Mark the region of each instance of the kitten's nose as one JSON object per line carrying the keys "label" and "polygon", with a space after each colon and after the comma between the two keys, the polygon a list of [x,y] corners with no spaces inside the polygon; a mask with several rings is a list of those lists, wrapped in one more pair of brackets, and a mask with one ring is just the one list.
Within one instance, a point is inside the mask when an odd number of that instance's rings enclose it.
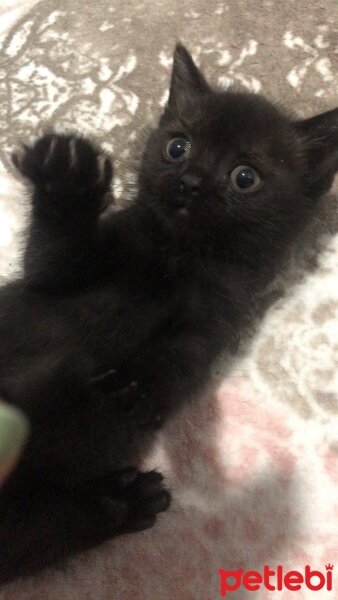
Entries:
{"label": "kitten's nose", "polygon": [[186,195],[193,196],[198,196],[201,190],[201,178],[191,173],[185,173],[180,179],[179,184],[180,182],[180,191]]}

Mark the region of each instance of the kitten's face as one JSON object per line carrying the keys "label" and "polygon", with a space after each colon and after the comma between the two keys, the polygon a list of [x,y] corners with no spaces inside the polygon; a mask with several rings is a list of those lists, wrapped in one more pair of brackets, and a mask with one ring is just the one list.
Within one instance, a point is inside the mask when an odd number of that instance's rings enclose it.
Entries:
{"label": "kitten's face", "polygon": [[142,184],[147,187],[147,192],[157,211],[165,217],[188,227],[198,224],[227,223],[242,221],[270,220],[277,208],[286,214],[296,195],[302,192],[303,163],[298,141],[287,122],[268,103],[257,97],[225,93],[212,92],[204,97],[191,102],[191,112],[182,115],[168,114],[150,138],[144,159],[145,172]]}
{"label": "kitten's face", "polygon": [[[283,235],[293,224],[297,224],[313,205],[314,185],[310,190],[309,177],[311,158],[326,172],[326,181],[318,186],[318,193],[329,186],[338,164],[338,160],[328,167],[317,151],[318,158],[309,154],[306,126],[311,120],[306,121],[302,124],[292,122],[262,97],[250,94],[212,90],[183,47],[176,48],[169,101],[158,128],[149,138],[144,155],[140,178],[141,197],[168,226],[175,230],[190,232],[205,230],[208,236],[223,235],[236,226],[248,227],[256,235]],[[338,119],[337,111],[333,111],[336,130]],[[323,157],[331,159],[332,147]],[[319,184],[317,174],[314,179]]]}

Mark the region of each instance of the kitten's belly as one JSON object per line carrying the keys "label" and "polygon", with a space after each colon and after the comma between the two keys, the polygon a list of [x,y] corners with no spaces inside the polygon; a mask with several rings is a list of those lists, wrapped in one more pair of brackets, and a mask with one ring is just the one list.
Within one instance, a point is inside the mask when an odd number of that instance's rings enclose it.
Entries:
{"label": "kitten's belly", "polygon": [[143,291],[139,292],[124,290],[114,286],[107,286],[100,289],[97,289],[83,297],[81,306],[70,307],[70,318],[78,344],[96,365],[95,371],[105,371],[127,361],[138,352],[142,350],[156,330],[158,330],[168,317],[170,310],[169,302],[157,299]]}
{"label": "kitten's belly", "polygon": [[62,358],[70,364],[77,365],[80,370],[85,369],[89,378],[93,371],[113,368],[115,363],[123,362],[145,344],[150,335],[168,315],[167,305],[153,299],[150,295],[131,293],[112,285],[108,285],[66,298],[56,297],[28,290],[18,282],[0,289],[0,381],[2,374],[20,364],[47,361],[47,357],[60,363]]}

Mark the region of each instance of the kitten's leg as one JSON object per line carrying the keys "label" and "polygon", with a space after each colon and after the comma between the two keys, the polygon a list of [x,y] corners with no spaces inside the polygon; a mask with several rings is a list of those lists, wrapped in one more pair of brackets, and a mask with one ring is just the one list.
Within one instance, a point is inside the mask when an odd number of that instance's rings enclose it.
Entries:
{"label": "kitten's leg", "polygon": [[104,200],[109,189],[112,177],[112,167],[110,161],[101,150],[82,137],[71,135],[59,135],[51,133],[44,136],[31,146],[23,146],[21,151],[13,155],[13,162],[22,175],[30,180],[33,185],[32,198],[32,219],[25,256],[25,277],[33,284],[50,286],[54,288],[73,287],[95,275],[96,239],[98,217],[104,206]]}
{"label": "kitten's leg", "polygon": [[14,480],[0,493],[0,581],[4,583],[21,576],[28,576],[50,566],[62,565],[65,559],[98,545],[107,539],[126,533],[143,530],[154,525],[158,513],[167,509],[170,503],[170,495],[163,487],[161,475],[157,472],[139,473],[136,469],[130,468],[90,483],[76,490],[46,485],[46,478],[29,475],[26,479]]}

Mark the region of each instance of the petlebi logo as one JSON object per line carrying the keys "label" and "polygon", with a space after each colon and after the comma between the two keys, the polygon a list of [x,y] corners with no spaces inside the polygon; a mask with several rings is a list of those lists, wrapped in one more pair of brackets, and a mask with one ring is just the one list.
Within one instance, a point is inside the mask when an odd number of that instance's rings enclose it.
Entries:
{"label": "petlebi logo", "polygon": [[231,600],[231,593],[241,588],[251,591],[256,591],[262,588],[271,591],[281,591],[285,589],[292,591],[299,591],[302,587],[306,587],[310,590],[315,591],[323,590],[332,591],[332,573],[334,566],[329,563],[325,565],[325,572],[314,570],[307,564],[302,572],[294,570],[284,572],[282,565],[278,565],[275,571],[265,564],[262,572],[251,570],[246,572],[242,569],[228,571],[223,569],[219,569],[220,583],[220,593],[221,597],[226,597],[229,593],[229,600]]}

